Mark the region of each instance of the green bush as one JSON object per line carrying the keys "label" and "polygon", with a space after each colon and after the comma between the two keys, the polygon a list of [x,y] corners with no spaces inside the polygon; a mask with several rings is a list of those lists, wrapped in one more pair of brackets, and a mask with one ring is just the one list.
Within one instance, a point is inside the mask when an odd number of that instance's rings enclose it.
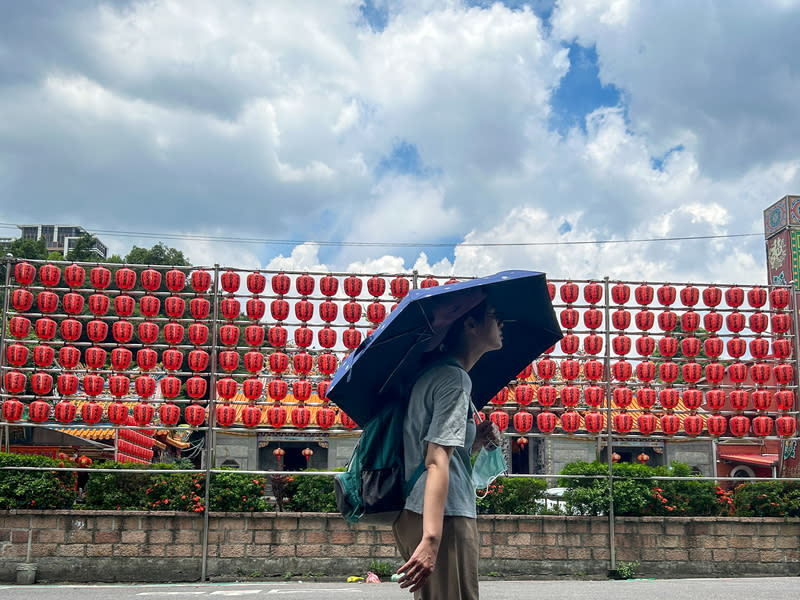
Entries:
{"label": "green bush", "polygon": [[[130,473],[122,472],[118,473],[96,472],[89,473],[85,489],[84,508],[88,509],[109,510],[139,510],[147,506],[147,498],[146,491],[152,484],[153,474],[147,473],[145,465],[106,461],[93,464],[93,468],[114,469],[133,469],[142,472]],[[156,465],[159,467],[170,468],[170,465]]]}
{"label": "green bush", "polygon": [[541,514],[545,512],[553,512],[545,510],[544,492],[547,486],[543,479],[500,477],[491,484],[485,496],[477,499],[477,510],[479,514]]}
{"label": "green bush", "polygon": [[[77,479],[74,472],[58,471],[28,471],[4,470],[0,473],[0,508],[5,509],[19,508],[38,509],[48,509],[71,508],[77,495],[76,486]],[[23,467],[65,467],[65,460],[52,459],[43,456],[0,453],[0,467],[18,466]]]}
{"label": "green bush", "polygon": [[[213,473],[209,502],[210,511],[255,512],[262,512],[268,509],[268,503],[264,497],[267,480],[265,476],[255,476],[233,471],[224,473]],[[199,476],[199,482],[203,483],[204,477]],[[199,486],[197,480],[192,486]],[[203,510],[200,504],[199,512]]]}
{"label": "green bush", "polygon": [[735,514],[742,516],[773,517],[800,517],[800,483],[779,481],[743,483],[733,489],[733,502]]}
{"label": "green bush", "polygon": [[334,477],[322,475],[302,475],[288,478],[285,491],[285,497],[283,509],[287,511],[337,513],[338,509],[336,505],[334,489]]}

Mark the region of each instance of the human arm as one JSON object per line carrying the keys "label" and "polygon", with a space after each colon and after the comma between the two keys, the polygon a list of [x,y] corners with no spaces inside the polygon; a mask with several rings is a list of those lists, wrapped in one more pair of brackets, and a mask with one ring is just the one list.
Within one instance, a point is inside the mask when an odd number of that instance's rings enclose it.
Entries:
{"label": "human arm", "polygon": [[402,574],[399,581],[402,588],[411,587],[410,592],[414,592],[421,588],[434,569],[441,540],[445,506],[449,485],[449,464],[454,448],[428,442],[425,461],[427,473],[424,493],[422,538],[410,559],[397,571]]}

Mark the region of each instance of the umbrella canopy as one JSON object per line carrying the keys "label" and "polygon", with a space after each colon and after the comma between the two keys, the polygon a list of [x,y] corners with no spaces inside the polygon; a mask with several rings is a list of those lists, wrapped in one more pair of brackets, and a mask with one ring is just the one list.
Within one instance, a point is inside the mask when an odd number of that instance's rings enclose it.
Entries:
{"label": "umbrella canopy", "polygon": [[340,366],[334,376],[327,395],[362,427],[387,403],[407,400],[411,388],[422,367],[423,354],[439,346],[453,322],[486,299],[503,323],[503,348],[485,353],[469,372],[473,385],[473,401],[479,409],[536,357],[563,337],[550,300],[544,273],[516,270],[501,272],[490,276],[442,286],[412,290],[384,321]]}

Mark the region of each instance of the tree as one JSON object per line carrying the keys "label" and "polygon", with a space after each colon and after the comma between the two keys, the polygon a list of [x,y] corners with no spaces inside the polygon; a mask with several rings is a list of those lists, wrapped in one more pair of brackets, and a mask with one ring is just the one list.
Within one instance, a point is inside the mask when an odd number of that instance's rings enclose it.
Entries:
{"label": "tree", "polygon": [[37,259],[44,260],[48,258],[48,252],[44,238],[37,240],[18,238],[11,242],[11,243],[6,251],[16,258]]}
{"label": "tree", "polygon": [[84,233],[77,241],[73,249],[68,254],[66,258],[72,261],[89,262],[97,260],[98,256],[93,249],[98,242],[96,237],[88,233]]}
{"label": "tree", "polygon": [[161,242],[148,249],[140,247],[134,245],[130,252],[125,257],[125,262],[129,264],[156,265],[189,266],[191,264],[181,251],[167,246]]}

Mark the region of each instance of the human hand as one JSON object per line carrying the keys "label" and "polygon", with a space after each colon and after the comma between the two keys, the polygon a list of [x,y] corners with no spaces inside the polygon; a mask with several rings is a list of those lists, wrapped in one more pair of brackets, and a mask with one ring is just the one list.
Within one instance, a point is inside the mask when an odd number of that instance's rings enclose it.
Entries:
{"label": "human hand", "polygon": [[500,445],[501,441],[499,430],[493,421],[486,419],[477,425],[475,443],[473,446],[473,450],[477,450],[482,446],[487,448],[487,450],[492,450]]}
{"label": "human hand", "polygon": [[423,586],[434,569],[438,552],[438,542],[423,539],[418,545],[408,562],[401,566],[398,570],[398,580],[401,588],[406,588],[410,587],[409,592],[415,592]]}

